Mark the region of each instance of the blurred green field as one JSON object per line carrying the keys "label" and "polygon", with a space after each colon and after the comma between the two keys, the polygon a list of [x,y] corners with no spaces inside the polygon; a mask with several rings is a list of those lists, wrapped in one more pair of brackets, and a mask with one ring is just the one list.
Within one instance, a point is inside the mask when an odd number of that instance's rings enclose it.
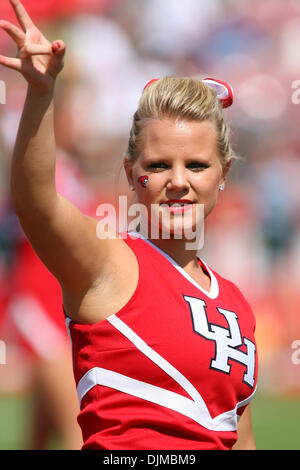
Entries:
{"label": "blurred green field", "polygon": [[[253,401],[252,406],[253,427],[257,445],[259,450],[300,450],[300,397],[291,399],[269,397],[257,395]],[[27,397],[0,397],[0,450],[6,449],[10,450],[21,449],[26,449],[28,445],[28,437],[32,425],[31,420],[31,396]]]}
{"label": "blurred green field", "polygon": [[254,433],[258,449],[263,450],[300,450],[300,396],[297,398],[276,398],[257,395],[254,399],[252,405],[252,416]]}

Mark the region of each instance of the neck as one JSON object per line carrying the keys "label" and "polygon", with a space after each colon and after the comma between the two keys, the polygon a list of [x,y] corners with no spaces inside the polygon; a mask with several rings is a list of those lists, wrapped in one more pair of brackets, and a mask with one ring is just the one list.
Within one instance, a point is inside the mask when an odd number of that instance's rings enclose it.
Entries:
{"label": "neck", "polygon": [[199,283],[206,291],[210,291],[211,281],[210,276],[206,270],[199,264],[197,256],[198,250],[200,247],[200,245],[198,249],[187,249],[188,245],[187,246],[188,241],[184,239],[172,239],[154,238],[148,237],[144,235],[151,243],[171,257],[175,262]]}
{"label": "neck", "polygon": [[194,237],[190,239],[183,235],[179,238],[175,238],[174,234],[168,233],[164,239],[164,234],[160,229],[157,231],[152,231],[150,223],[146,224],[137,224],[136,231],[146,238],[176,261],[178,265],[182,267],[193,266],[198,267],[197,254],[203,243],[203,234],[201,230],[198,230],[193,233]]}
{"label": "neck", "polygon": [[197,254],[197,250],[186,249],[186,240],[169,239],[156,239],[152,240],[150,239],[151,242],[166,253],[173,259],[175,260],[177,264],[183,268],[190,266],[191,268],[193,265],[198,268]]}

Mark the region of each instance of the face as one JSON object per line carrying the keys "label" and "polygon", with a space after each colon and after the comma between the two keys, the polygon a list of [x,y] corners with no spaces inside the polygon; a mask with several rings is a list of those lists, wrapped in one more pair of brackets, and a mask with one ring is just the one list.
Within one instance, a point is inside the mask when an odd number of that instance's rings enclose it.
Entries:
{"label": "face", "polygon": [[[133,185],[137,195],[138,202],[147,208],[148,219],[150,223],[158,224],[163,230],[166,226],[173,234],[183,226],[187,229],[195,230],[198,223],[210,213],[216,204],[219,186],[225,179],[229,166],[224,167],[221,163],[217,148],[217,133],[212,123],[208,121],[199,122],[193,121],[177,121],[170,119],[149,120],[141,132],[140,155],[134,163],[125,162],[125,169],[129,183]],[[148,182],[144,186],[137,180],[142,176],[148,176]]]}

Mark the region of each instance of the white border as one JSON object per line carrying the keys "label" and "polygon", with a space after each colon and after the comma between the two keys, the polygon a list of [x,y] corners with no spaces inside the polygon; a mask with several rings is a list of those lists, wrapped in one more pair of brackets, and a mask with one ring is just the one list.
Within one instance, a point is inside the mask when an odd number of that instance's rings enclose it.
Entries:
{"label": "white border", "polygon": [[175,268],[190,282],[203,293],[208,297],[213,300],[217,298],[219,294],[219,286],[216,278],[211,270],[203,260],[197,257],[204,265],[208,272],[210,276],[211,282],[210,291],[208,292],[197,283],[189,274],[185,272],[183,268],[177,264],[175,260],[149,240],[142,235],[136,232],[132,231],[127,234],[134,236],[143,240],[151,246],[156,250],[170,262],[173,266]]}

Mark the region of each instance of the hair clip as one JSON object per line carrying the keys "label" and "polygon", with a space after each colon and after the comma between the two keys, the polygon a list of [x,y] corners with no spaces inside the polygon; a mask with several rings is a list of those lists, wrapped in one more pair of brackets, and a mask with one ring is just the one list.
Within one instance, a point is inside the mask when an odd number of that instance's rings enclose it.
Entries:
{"label": "hair clip", "polygon": [[[218,100],[220,101],[223,108],[227,108],[233,104],[233,90],[231,86],[231,85],[226,82],[219,80],[211,78],[206,78],[202,80],[201,80],[204,84],[210,88],[211,88],[216,92]],[[143,89],[143,91],[150,85],[154,82],[158,81],[160,79],[155,78],[148,81],[145,85]]]}
{"label": "hair clip", "polygon": [[227,83],[223,81],[218,80],[211,78],[206,78],[202,80],[204,84],[211,88],[216,92],[217,96],[217,97],[221,103],[223,108],[227,108],[233,104],[233,90],[230,84]]}
{"label": "hair clip", "polygon": [[156,78],[154,79],[150,79],[152,80],[147,81],[143,89],[143,91],[151,84],[154,82],[158,81],[160,79]]}

